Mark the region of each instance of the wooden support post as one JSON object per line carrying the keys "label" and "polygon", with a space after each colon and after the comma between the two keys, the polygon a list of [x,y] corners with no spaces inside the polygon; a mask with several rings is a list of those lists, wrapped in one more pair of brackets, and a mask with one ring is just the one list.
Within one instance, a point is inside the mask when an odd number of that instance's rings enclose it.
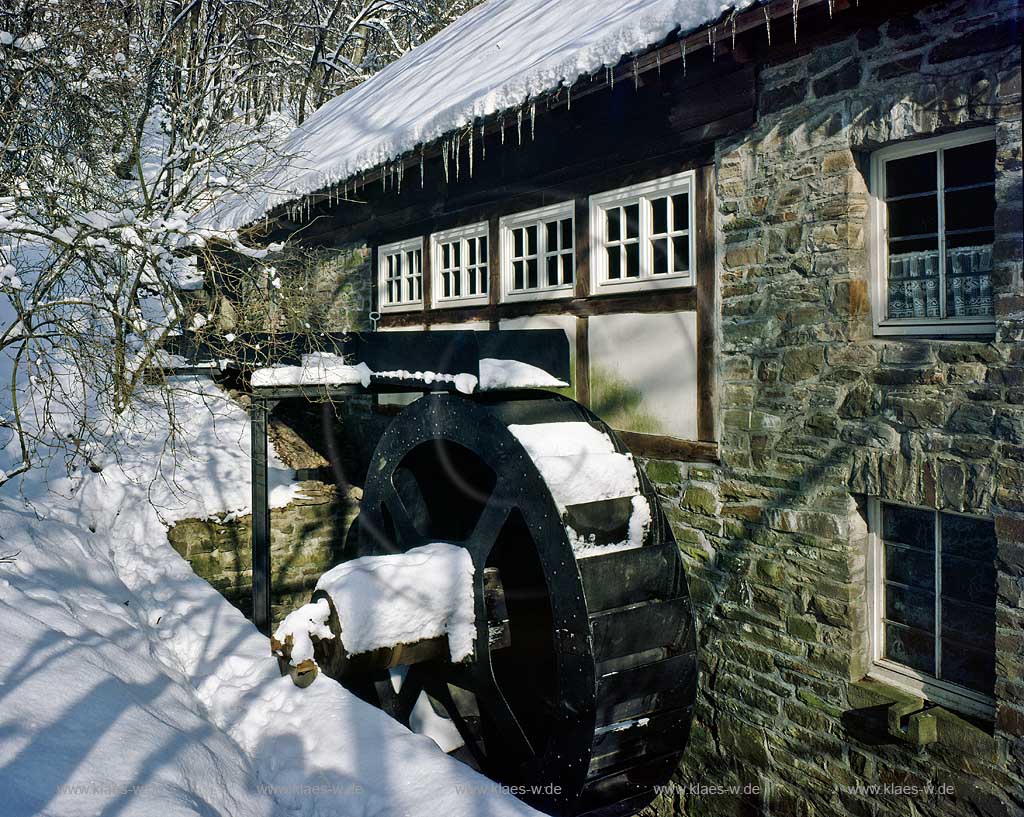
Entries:
{"label": "wooden support post", "polygon": [[270,592],[271,570],[270,537],[270,512],[268,492],[268,446],[267,423],[271,405],[267,400],[253,396],[250,408],[251,432],[251,464],[252,524],[251,528],[253,621],[257,628],[266,635],[270,635],[271,615],[271,599]]}

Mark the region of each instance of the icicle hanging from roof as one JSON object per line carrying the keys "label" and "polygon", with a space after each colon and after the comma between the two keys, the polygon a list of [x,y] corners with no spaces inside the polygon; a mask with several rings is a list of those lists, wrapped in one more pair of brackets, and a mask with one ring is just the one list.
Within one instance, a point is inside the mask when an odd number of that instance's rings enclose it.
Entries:
{"label": "icicle hanging from roof", "polygon": [[684,76],[685,78],[687,70],[686,63],[686,44],[685,38],[679,40],[679,46],[683,69]]}
{"label": "icicle hanging from roof", "polygon": [[486,142],[485,121],[481,119],[480,130],[481,152],[481,156],[482,160],[486,160]]}
{"label": "icicle hanging from roof", "polygon": [[708,30],[708,40],[710,47],[711,45],[713,62],[717,61],[716,60],[716,49],[717,41],[714,35],[715,26],[711,26]]}
{"label": "icicle hanging from roof", "polygon": [[457,182],[460,177],[460,162],[461,140],[461,132],[456,132],[453,145],[454,155],[455,177]]}
{"label": "icicle hanging from roof", "polygon": [[421,143],[420,148],[420,157],[419,161],[420,173],[421,189],[423,189],[425,185],[425,160],[424,155],[425,147]]}
{"label": "icicle hanging from roof", "polygon": [[518,143],[521,147],[522,143],[522,129],[523,113],[523,109],[524,108],[520,107],[517,112],[517,131]]}
{"label": "icicle hanging from roof", "polygon": [[638,61],[635,56],[632,61],[632,66],[634,82],[634,91],[638,90],[639,84],[639,80]]}
{"label": "icicle hanging from roof", "polygon": [[505,144],[505,119],[504,112],[502,112],[499,117],[501,137],[500,141],[502,146]]}
{"label": "icicle hanging from roof", "polygon": [[734,10],[730,18],[731,30],[731,47],[733,51],[735,51],[736,43],[736,11]]}
{"label": "icicle hanging from roof", "polygon": [[530,113],[531,141],[535,141],[536,108],[536,101],[531,103]]}
{"label": "icicle hanging from roof", "polygon": [[474,162],[474,134],[475,130],[472,122],[469,127],[468,140],[468,162],[469,176],[471,180],[473,178]]}
{"label": "icicle hanging from roof", "polygon": [[571,82],[567,87],[567,110],[571,111],[572,97],[572,91],[573,85]]}
{"label": "icicle hanging from roof", "polygon": [[447,139],[446,139],[442,141],[442,157],[445,180],[447,184],[450,180],[449,171],[448,141]]}
{"label": "icicle hanging from roof", "polygon": [[766,24],[767,37],[769,47],[771,44],[771,16],[769,12],[768,6],[764,6],[763,8]]}
{"label": "icicle hanging from roof", "polygon": [[661,57],[661,53],[660,49],[655,50],[657,72],[659,77],[661,76],[662,61]]}
{"label": "icicle hanging from roof", "polygon": [[795,44],[797,41],[798,16],[800,0],[792,0],[793,28],[793,40]]}
{"label": "icicle hanging from roof", "polygon": [[833,18],[834,10],[834,0],[828,0],[828,6],[829,16],[831,20]]}

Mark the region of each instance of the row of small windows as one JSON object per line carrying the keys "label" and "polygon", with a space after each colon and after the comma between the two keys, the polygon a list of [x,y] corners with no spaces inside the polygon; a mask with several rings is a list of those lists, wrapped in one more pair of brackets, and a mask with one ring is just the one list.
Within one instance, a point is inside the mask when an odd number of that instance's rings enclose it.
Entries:
{"label": "row of small windows", "polygon": [[[694,219],[693,171],[590,197],[590,217],[593,282],[595,289],[622,290],[688,283],[694,264],[691,225]],[[500,228],[501,299],[509,301],[573,296],[576,282],[576,222],[572,201],[502,218]],[[490,262],[486,222],[430,235],[433,304],[471,305],[487,303]],[[422,242],[420,237],[380,247],[378,256],[382,309],[394,311],[423,306]]]}

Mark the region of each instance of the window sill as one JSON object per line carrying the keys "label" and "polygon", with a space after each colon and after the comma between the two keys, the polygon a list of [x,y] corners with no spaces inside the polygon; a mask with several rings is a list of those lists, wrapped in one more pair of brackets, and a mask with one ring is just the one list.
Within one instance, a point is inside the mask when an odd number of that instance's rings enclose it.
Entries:
{"label": "window sill", "polygon": [[886,321],[875,324],[873,333],[877,336],[919,336],[939,338],[982,337],[992,338],[995,332],[995,321],[981,322],[958,322],[930,323],[918,322]]}
{"label": "window sill", "polygon": [[[898,687],[869,677],[849,684],[848,699],[851,709],[843,713],[842,720],[848,734],[862,743],[869,745],[903,745],[920,751],[932,745],[948,750],[952,749],[963,755],[988,759],[995,761],[998,749],[993,733],[992,721],[961,713],[910,693]],[[930,735],[931,739],[916,743],[910,721],[917,716],[925,717],[931,722],[919,724],[920,735]],[[902,718],[903,731],[897,731],[890,726],[891,715]]]}

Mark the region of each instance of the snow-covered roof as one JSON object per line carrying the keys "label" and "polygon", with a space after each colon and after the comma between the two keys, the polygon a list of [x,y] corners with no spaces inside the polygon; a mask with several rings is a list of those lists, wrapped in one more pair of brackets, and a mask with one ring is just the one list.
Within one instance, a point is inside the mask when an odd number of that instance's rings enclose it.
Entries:
{"label": "snow-covered roof", "polygon": [[236,228],[254,222],[271,209],[385,163],[491,114],[522,105],[524,101],[618,62],[623,56],[650,48],[678,28],[686,33],[713,22],[729,9],[750,6],[753,0],[725,3],[718,0],[488,0],[363,83],[325,104],[286,138],[282,154],[293,157],[271,174],[264,194],[230,200],[214,210],[213,220],[222,228]]}

